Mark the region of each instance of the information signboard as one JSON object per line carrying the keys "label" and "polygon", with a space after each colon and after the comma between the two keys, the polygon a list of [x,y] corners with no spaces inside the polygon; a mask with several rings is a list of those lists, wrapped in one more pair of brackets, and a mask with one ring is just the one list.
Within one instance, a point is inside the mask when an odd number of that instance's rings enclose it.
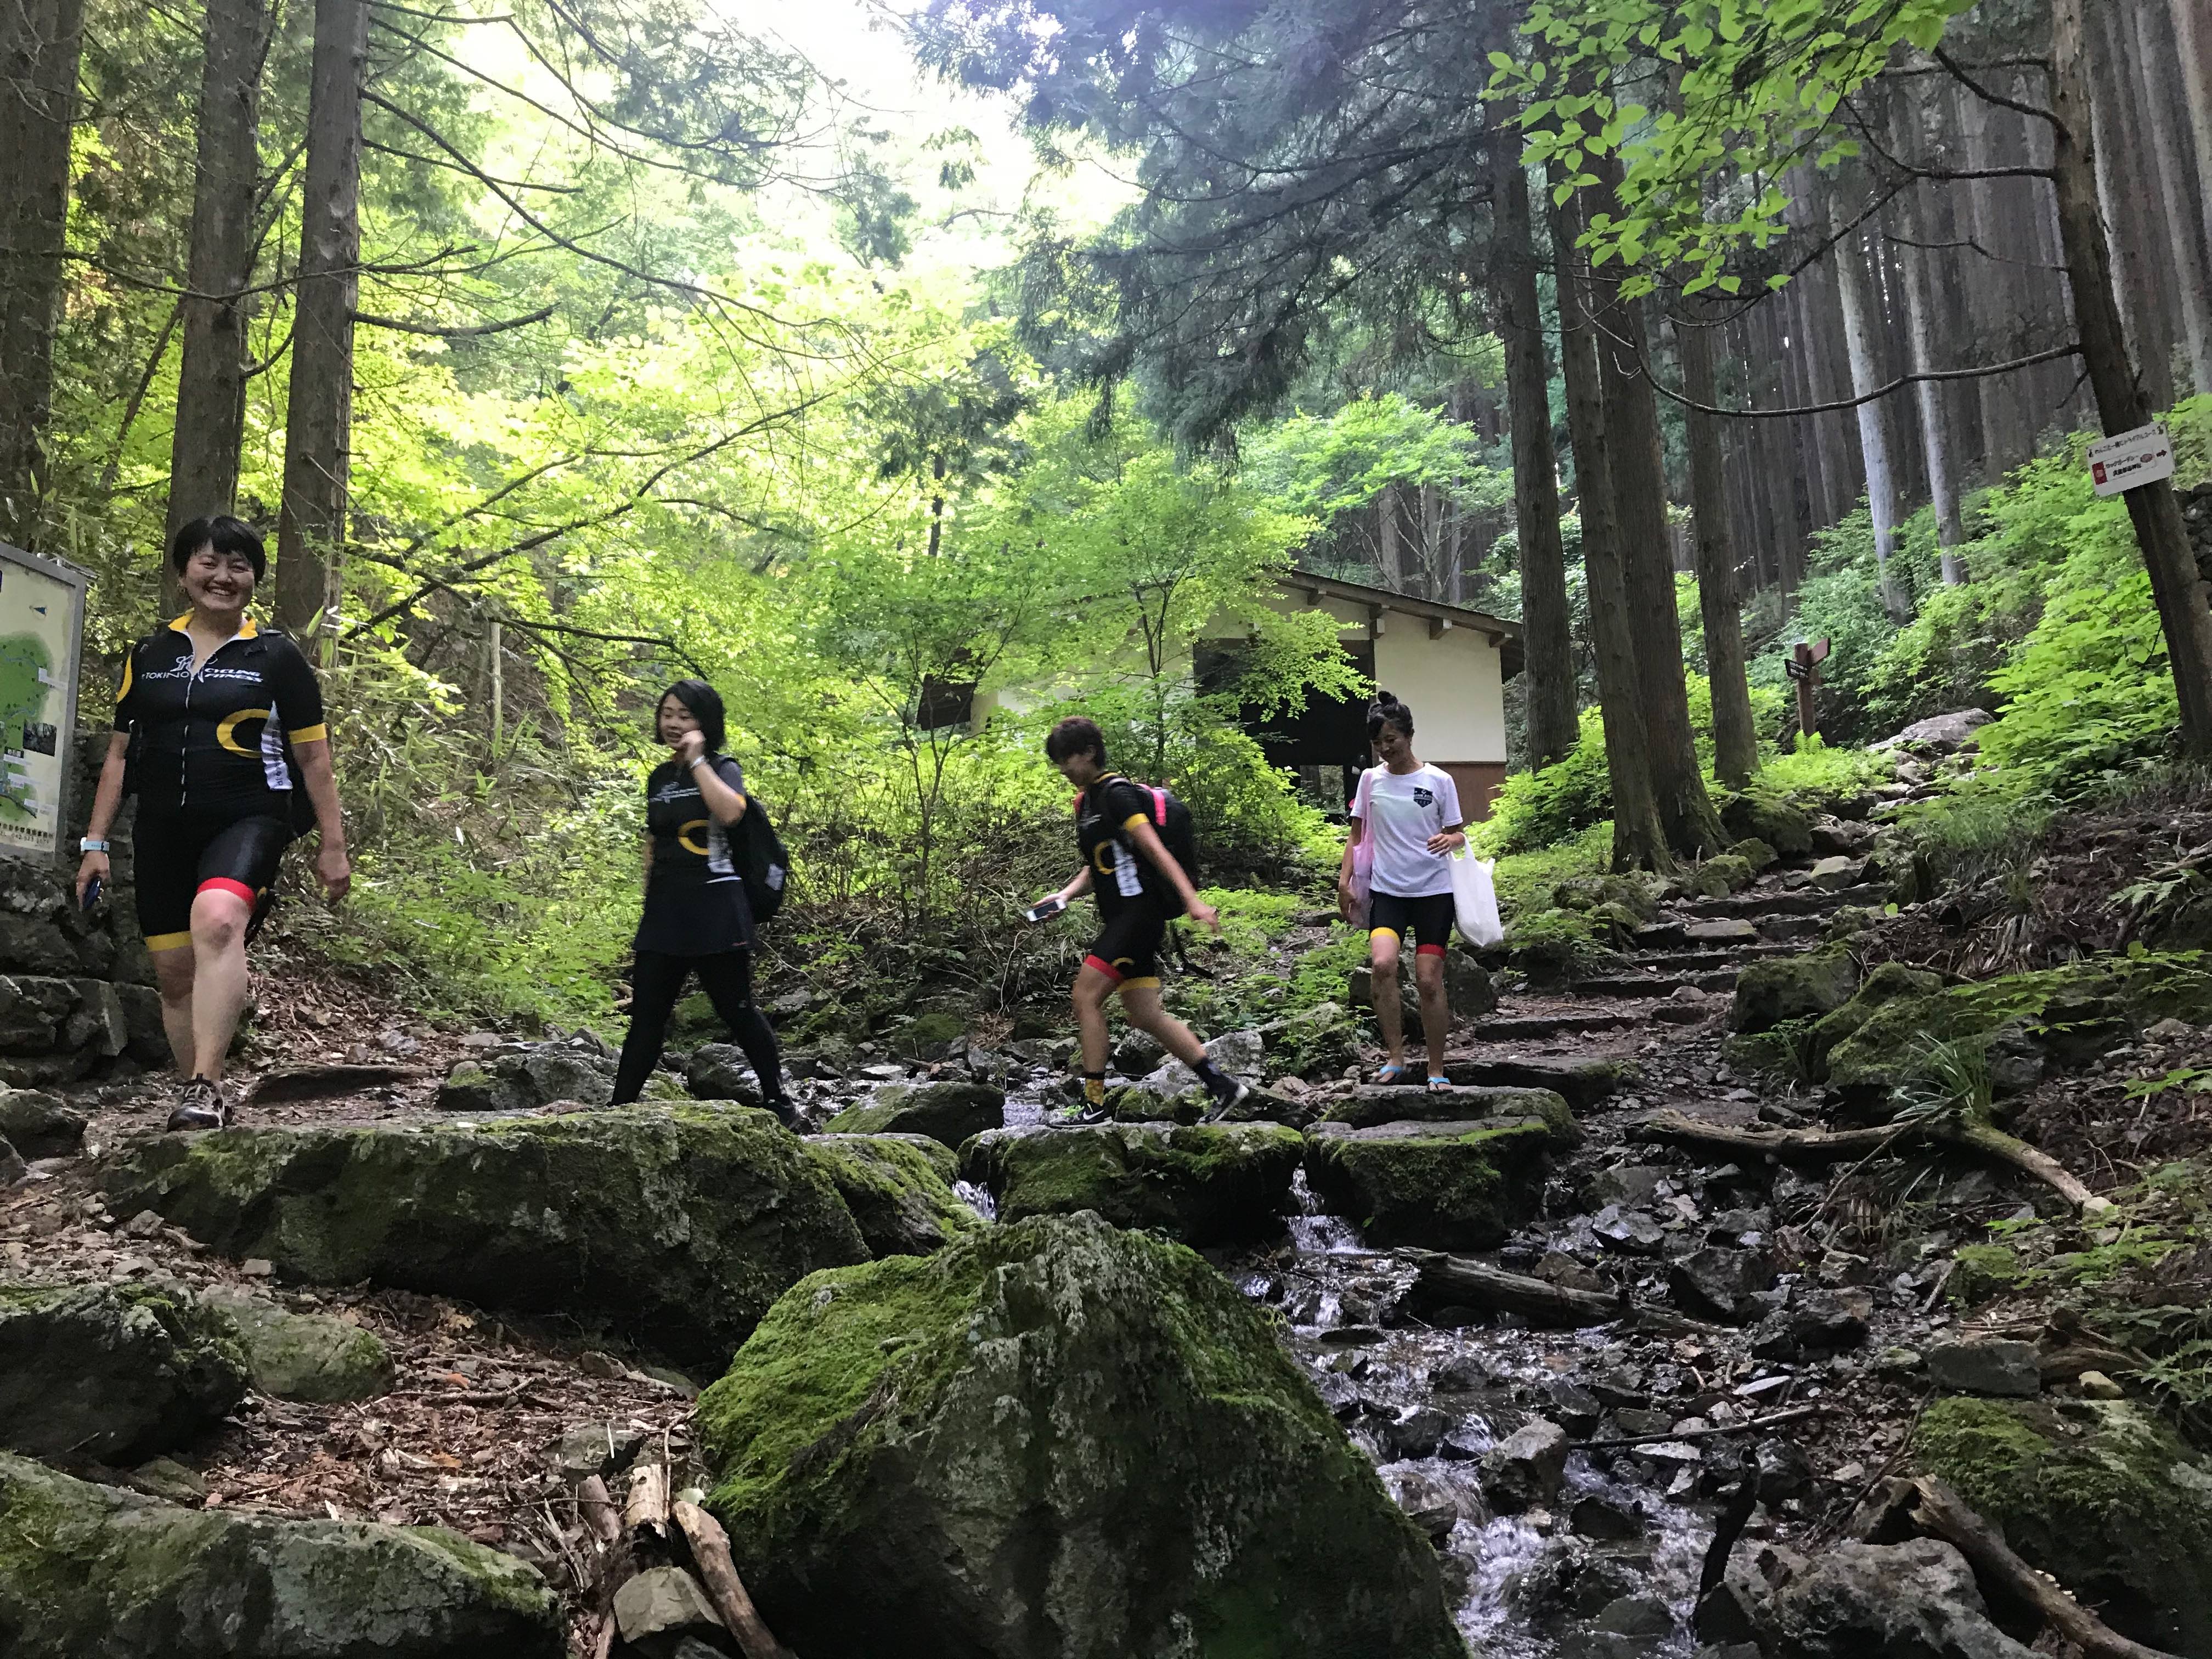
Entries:
{"label": "information signboard", "polygon": [[2108,437],[2088,447],[2087,458],[2096,493],[2106,496],[2173,477],[2175,466],[2172,446],[2165,427],[2156,422]]}
{"label": "information signboard", "polygon": [[71,563],[0,544],[0,853],[47,860],[67,851],[59,844],[67,824],[85,594],[91,574]]}

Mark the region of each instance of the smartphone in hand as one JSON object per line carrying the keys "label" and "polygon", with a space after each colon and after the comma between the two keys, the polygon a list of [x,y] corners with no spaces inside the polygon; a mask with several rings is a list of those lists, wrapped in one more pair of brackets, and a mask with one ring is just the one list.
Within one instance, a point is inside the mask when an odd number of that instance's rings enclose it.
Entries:
{"label": "smartphone in hand", "polygon": [[100,897],[103,884],[103,878],[95,875],[87,884],[81,901],[81,909],[87,912],[90,911]]}
{"label": "smartphone in hand", "polygon": [[1068,901],[1056,895],[1043,900],[1023,913],[1023,920],[1032,924],[1042,922],[1067,908]]}

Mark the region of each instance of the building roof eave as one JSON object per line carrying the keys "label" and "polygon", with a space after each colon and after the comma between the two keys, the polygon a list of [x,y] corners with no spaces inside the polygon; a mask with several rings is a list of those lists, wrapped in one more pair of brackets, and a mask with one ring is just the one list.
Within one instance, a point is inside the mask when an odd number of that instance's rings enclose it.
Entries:
{"label": "building roof eave", "polygon": [[1311,604],[1328,597],[1379,611],[1392,611],[1484,634],[1500,653],[1502,678],[1510,678],[1521,672],[1526,660],[1522,623],[1464,607],[1297,569],[1285,575],[1279,584],[1287,590],[1304,592]]}

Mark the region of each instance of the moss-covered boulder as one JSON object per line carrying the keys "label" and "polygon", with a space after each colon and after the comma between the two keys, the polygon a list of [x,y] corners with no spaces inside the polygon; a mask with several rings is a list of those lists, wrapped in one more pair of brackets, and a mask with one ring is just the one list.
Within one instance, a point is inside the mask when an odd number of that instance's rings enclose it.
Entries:
{"label": "moss-covered boulder", "polygon": [[1736,841],[1760,840],[1784,856],[1801,856],[1813,850],[1812,820],[1809,813],[1781,795],[1768,791],[1753,790],[1722,798],[1718,809],[1724,830]]}
{"label": "moss-covered boulder", "polygon": [[1492,1249],[1537,1210],[1551,1129],[1540,1118],[1516,1121],[1398,1122],[1363,1128],[1317,1125],[1307,1139],[1305,1167],[1310,1187],[1326,1209],[1358,1224],[1369,1243],[1379,1246],[1409,1244],[1439,1249]]}
{"label": "moss-covered boulder", "polygon": [[952,1151],[934,1139],[920,1135],[827,1133],[807,1138],[807,1148],[821,1159],[855,1221],[872,1255],[927,1255],[984,1225],[982,1218],[952,1192],[958,1164]]}
{"label": "moss-covered boulder", "polygon": [[1847,1004],[1859,984],[1861,970],[1849,951],[1842,946],[1831,946],[1803,954],[1753,961],[1741,970],[1727,1020],[1730,1030],[1740,1032],[1762,1032],[1787,1020],[1825,1015]]}
{"label": "moss-covered boulder", "polygon": [[2212,1462],[2191,1451],[2163,1422],[2130,1401],[2009,1401],[1953,1396],[1929,1407],[1914,1440],[1922,1467],[1943,1479],[2002,1531],[2013,1549],[2085,1601],[2099,1606],[2106,1621],[2140,1643],[2196,1659],[2212,1659]]}
{"label": "moss-covered boulder", "polygon": [[1765,842],[1754,836],[1739,840],[1724,850],[1729,854],[1742,859],[1755,874],[1772,866],[1778,860],[1779,855],[1775,848]]}
{"label": "moss-covered boulder", "polygon": [[102,1177],[112,1202],[126,1212],[149,1206],[227,1255],[268,1258],[283,1273],[319,1284],[351,1284],[364,1279],[529,1313],[556,1314],[629,1337],[676,1364],[720,1364],[781,1291],[814,1268],[864,1260],[867,1249],[823,1163],[765,1111],[702,1106],[643,1107],[455,1127],[248,1129],[145,1143],[116,1162]]}
{"label": "moss-covered boulder", "polygon": [[1201,1120],[1212,1103],[1203,1087],[1194,1087],[1171,1097],[1140,1085],[1112,1086],[1107,1091],[1106,1103],[1112,1118],[1120,1122],[1194,1125]]}
{"label": "moss-covered boulder", "polygon": [[1330,1000],[1301,1010],[1259,1029],[1271,1075],[1293,1074],[1310,1079],[1336,1077],[1358,1062],[1361,1033],[1358,1022],[1343,1005]]}
{"label": "moss-covered boulder", "polygon": [[1545,1125],[1553,1148],[1566,1151],[1580,1144],[1583,1132],[1565,1097],[1550,1089],[1458,1085],[1437,1091],[1398,1085],[1364,1085],[1338,1099],[1322,1115],[1322,1121],[1358,1129],[1394,1123],[1537,1120]]}
{"label": "moss-covered boulder", "polygon": [[241,1400],[248,1383],[248,1367],[231,1322],[185,1293],[148,1287],[101,1285],[64,1287],[0,1286],[0,1445],[39,1457],[79,1456],[107,1462],[135,1462],[179,1445],[222,1419]]}
{"label": "moss-covered boulder", "polygon": [[841,1112],[824,1127],[827,1133],[840,1134],[919,1133],[956,1149],[974,1135],[1004,1125],[1005,1096],[999,1089],[976,1082],[945,1081],[915,1085],[893,1084],[878,1088],[870,1098]]}
{"label": "moss-covered boulder", "polygon": [[963,1017],[948,1010],[927,1012],[905,1021],[892,1034],[889,1042],[893,1054],[915,1062],[940,1059],[965,1047],[968,1038],[968,1023]]}
{"label": "moss-covered boulder", "polygon": [[1297,1131],[1268,1122],[1182,1125],[1116,1123],[1083,1127],[1039,1126],[991,1131],[973,1139],[961,1152],[963,1175],[992,1193],[1001,1221],[1094,1211],[1117,1226],[1158,1230],[1194,1246],[1249,1242],[1279,1233],[1304,1144]]}
{"label": "moss-covered boulder", "polygon": [[1975,1244],[1959,1247],[1954,1253],[1954,1266],[1945,1287],[1951,1301],[1972,1308],[2016,1287],[2025,1272],[2017,1251],[2010,1246],[2000,1244]]}
{"label": "moss-covered boulder", "polygon": [[372,1399],[390,1392],[395,1385],[395,1364],[387,1346],[372,1332],[329,1316],[296,1313],[261,1297],[225,1288],[209,1292],[204,1300],[232,1320],[255,1389],[273,1397],[315,1403],[337,1403]]}
{"label": "moss-covered boulder", "polygon": [[809,1659],[1121,1659],[1137,1655],[1246,1659],[1463,1659],[1428,1541],[1396,1508],[1257,1311],[1190,1250],[1081,1216],[1001,1225],[927,1260],[898,1259],[815,1275],[785,1297],[700,1403],[701,1443],[718,1478],[708,1503],[730,1531],[738,1568],[777,1635]]}
{"label": "moss-covered boulder", "polygon": [[0,1454],[0,1649],[12,1659],[561,1659],[565,1651],[559,1605],[534,1570],[517,1559],[441,1530],[185,1509],[70,1478],[30,1461]]}
{"label": "moss-covered boulder", "polygon": [[1560,985],[1606,957],[1608,949],[1601,944],[1587,914],[1563,908],[1553,908],[1517,914],[1507,925],[1504,943],[1510,965],[1537,987]]}

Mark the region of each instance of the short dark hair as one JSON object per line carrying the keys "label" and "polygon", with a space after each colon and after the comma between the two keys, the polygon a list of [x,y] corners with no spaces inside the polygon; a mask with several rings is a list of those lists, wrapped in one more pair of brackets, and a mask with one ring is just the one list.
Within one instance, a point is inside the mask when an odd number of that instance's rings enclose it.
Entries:
{"label": "short dark hair", "polygon": [[683,704],[697,720],[708,753],[720,753],[726,739],[726,718],[723,700],[713,686],[700,678],[688,678],[678,681],[667,688],[655,703],[653,730],[656,739],[659,736],[659,714],[665,702],[672,696]]}
{"label": "short dark hair", "polygon": [[219,555],[243,555],[252,566],[257,583],[265,578],[267,561],[263,538],[252,526],[227,514],[194,519],[179,528],[169,546],[169,560],[174,569],[181,574],[193,555],[203,546],[211,546]]}
{"label": "short dark hair", "polygon": [[1379,690],[1367,711],[1367,728],[1370,744],[1377,739],[1385,723],[1396,726],[1407,738],[1414,734],[1413,715],[1410,707],[1401,702],[1387,690]]}
{"label": "short dark hair", "polygon": [[1055,764],[1076,754],[1087,753],[1095,756],[1100,767],[1107,765],[1107,753],[1102,730],[1093,720],[1083,716],[1070,716],[1058,722],[1048,733],[1045,745],[1046,757]]}

